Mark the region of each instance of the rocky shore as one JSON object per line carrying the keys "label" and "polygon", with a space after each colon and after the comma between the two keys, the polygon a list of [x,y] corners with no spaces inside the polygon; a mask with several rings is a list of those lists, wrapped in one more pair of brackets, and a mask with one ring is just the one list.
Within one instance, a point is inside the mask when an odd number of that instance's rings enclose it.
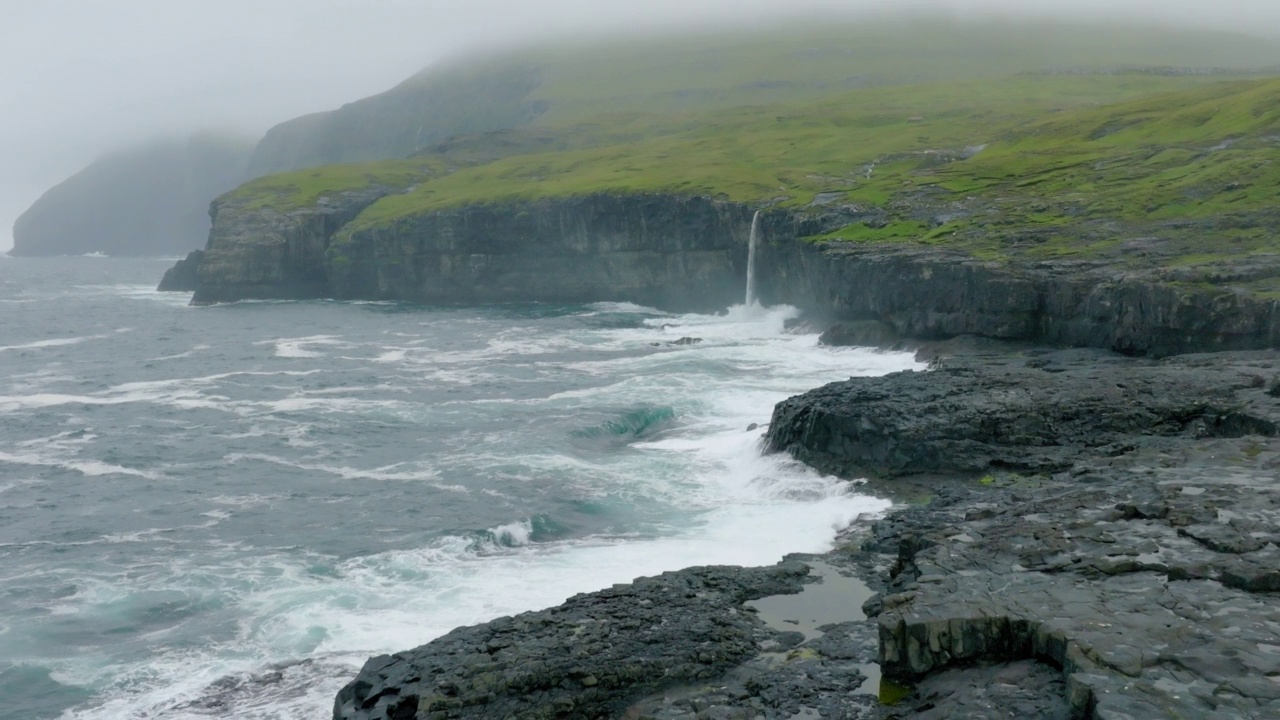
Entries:
{"label": "rocky shore", "polygon": [[858,523],[829,555],[790,558],[772,569],[695,568],[573,598],[560,607],[459,630],[415,650],[372,659],[336,700],[334,718],[997,718],[1266,718],[1280,716],[1280,400],[1280,353],[1269,351],[1188,355],[1159,360],[1124,357],[1099,350],[1057,350],[961,340],[922,350],[935,359],[931,371],[839,382],[779,404],[765,444],[845,477],[871,477],[865,489],[895,498],[898,508],[875,523]]}

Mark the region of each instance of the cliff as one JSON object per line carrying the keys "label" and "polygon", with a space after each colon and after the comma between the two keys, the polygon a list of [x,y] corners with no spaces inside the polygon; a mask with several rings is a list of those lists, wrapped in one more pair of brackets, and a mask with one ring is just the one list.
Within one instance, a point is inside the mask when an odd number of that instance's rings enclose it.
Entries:
{"label": "cliff", "polygon": [[[944,339],[966,334],[1063,346],[1106,348],[1129,354],[1163,356],[1188,352],[1280,347],[1280,301],[1222,284],[1184,281],[1158,266],[1136,273],[1117,262],[1028,261],[1000,262],[979,259],[952,249],[905,245],[886,246],[836,242],[804,243],[785,233],[779,240],[765,243],[760,257],[762,297],[771,302],[792,304],[829,320],[876,320],[892,328],[899,336],[921,339]],[[1280,277],[1280,257],[1255,257],[1253,267],[1258,276]]]}
{"label": "cliff", "polygon": [[97,252],[113,255],[176,255],[201,246],[210,232],[207,210],[210,199],[238,185],[252,146],[248,142],[200,134],[185,141],[163,141],[105,157],[48,191],[14,222],[12,256],[76,255]]}
{"label": "cliff", "polygon": [[198,286],[199,282],[198,269],[204,257],[204,250],[193,250],[165,273],[157,288],[158,291],[167,292],[194,292]]}
{"label": "cliff", "polygon": [[350,230],[343,225],[381,195],[374,190],[287,215],[244,210],[230,205],[214,205],[215,225],[193,302],[200,304],[259,297],[294,298],[392,299],[436,303],[627,301],[667,307],[711,309],[725,307],[742,296],[748,209],[703,198],[598,195],[565,200],[468,207],[405,220],[389,227]]}

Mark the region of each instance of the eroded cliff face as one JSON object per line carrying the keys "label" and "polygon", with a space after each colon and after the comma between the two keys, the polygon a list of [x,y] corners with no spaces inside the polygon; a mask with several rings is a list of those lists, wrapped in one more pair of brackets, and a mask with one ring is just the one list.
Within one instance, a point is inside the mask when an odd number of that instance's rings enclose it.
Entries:
{"label": "eroded cliff face", "polygon": [[288,214],[221,200],[213,206],[214,225],[193,303],[202,304],[253,298],[304,298],[381,299],[436,303],[629,301],[671,309],[720,309],[740,299],[744,288],[749,209],[704,198],[640,195],[596,195],[572,199],[468,207],[408,218],[389,226],[357,230],[343,227],[386,192],[375,189]]}
{"label": "eroded cliff face", "polygon": [[388,188],[372,188],[360,193],[350,193],[334,198],[323,198],[314,206],[284,214],[269,206],[256,206],[231,194],[218,198],[210,208],[213,224],[205,253],[198,270],[198,282],[191,304],[201,305],[250,299],[311,299],[331,296],[324,256],[331,237],[377,199],[391,193]]}
{"label": "eroded cliff face", "polygon": [[328,263],[332,294],[336,297],[394,299],[433,303],[471,303],[521,301],[564,302],[626,301],[672,309],[721,309],[743,297],[749,209],[703,198],[638,195],[597,195],[556,201],[466,207],[403,220],[391,227],[340,233],[329,248]]}
{"label": "eroded cliff face", "polygon": [[1139,273],[1109,265],[1061,262],[1007,263],[986,262],[943,248],[899,244],[796,241],[797,229],[810,230],[811,222],[782,217],[765,224],[767,238],[758,263],[762,296],[767,302],[792,304],[834,320],[879,320],[906,338],[943,339],[968,334],[1057,345],[1106,348],[1129,354],[1160,356],[1199,351],[1256,349],[1280,346],[1280,303],[1226,288],[1172,282],[1156,269]]}
{"label": "eroded cliff face", "polygon": [[[390,224],[365,227],[351,220],[392,189],[374,188],[333,198],[287,214],[225,196],[213,206],[214,224],[193,302],[199,304],[254,298],[327,298],[397,300],[432,303],[628,301],[675,310],[715,310],[742,301],[752,207],[700,197],[600,194],[582,197],[464,207],[404,218]],[[896,243],[814,243],[804,240],[858,219],[846,210],[766,212],[757,262],[760,296],[767,303],[789,303],[828,320],[879,320],[904,337],[938,339],[967,334],[1061,345],[1099,347],[1134,354],[1161,356],[1194,351],[1252,349],[1280,346],[1280,303],[1222,287],[1172,281],[1156,269],[1138,273],[1102,263],[998,263],[981,261],[949,249]]]}

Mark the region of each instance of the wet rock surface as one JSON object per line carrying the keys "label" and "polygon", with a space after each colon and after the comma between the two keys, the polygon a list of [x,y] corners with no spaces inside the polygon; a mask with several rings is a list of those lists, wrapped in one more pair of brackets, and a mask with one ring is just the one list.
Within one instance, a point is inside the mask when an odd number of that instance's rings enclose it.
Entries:
{"label": "wet rock surface", "polygon": [[[878,474],[883,487],[899,486],[928,500],[878,522],[859,552],[892,560],[889,585],[867,608],[877,619],[883,673],[916,689],[890,717],[1280,718],[1280,442],[1276,437],[1280,405],[1265,389],[1279,359],[1275,353],[1227,353],[1148,361],[1069,351],[943,360],[935,372],[884,378],[879,384],[841,383],[780,404],[769,433],[771,444],[828,469]],[[1032,661],[1059,674],[1053,682],[1009,683],[997,679]]]}
{"label": "wet rock surface", "polygon": [[1029,351],[1012,356],[944,358],[936,361],[930,373],[898,373],[880,378],[857,378],[835,383],[779,403],[773,415],[767,444],[772,451],[787,451],[814,467],[844,476],[890,476],[925,473],[977,473],[997,469],[1046,474],[1068,469],[1097,456],[1120,456],[1140,447],[1174,447],[1191,440],[1212,437],[1275,436],[1280,425],[1280,406],[1266,391],[1266,383],[1280,367],[1280,355],[1270,352],[1187,355],[1160,361],[1127,358],[1099,350]]}
{"label": "wet rock surface", "polygon": [[714,679],[754,654],[777,634],[741,606],[750,599],[801,590],[808,568],[795,562],[768,568],[749,569],[726,567],[699,568],[643,579],[605,591],[573,597],[561,606],[460,629],[415,650],[371,659],[336,699],[334,718],[598,718],[622,716],[628,705],[650,693]]}

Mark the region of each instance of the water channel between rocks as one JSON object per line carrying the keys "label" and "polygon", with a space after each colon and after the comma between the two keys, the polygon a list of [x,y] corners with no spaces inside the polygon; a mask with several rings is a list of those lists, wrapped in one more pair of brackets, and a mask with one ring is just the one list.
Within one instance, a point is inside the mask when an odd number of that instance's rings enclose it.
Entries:
{"label": "water channel between rocks", "polygon": [[[861,606],[875,594],[862,580],[842,574],[836,567],[821,561],[806,561],[812,573],[819,581],[808,584],[800,594],[771,596],[748,602],[747,606],[756,610],[760,619],[772,629],[782,632],[798,632],[803,634],[805,643],[821,638],[825,633],[821,628],[835,624],[862,621],[868,619]],[[881,680],[880,666],[876,663],[858,664],[858,669],[867,678],[856,692],[879,696]]]}

